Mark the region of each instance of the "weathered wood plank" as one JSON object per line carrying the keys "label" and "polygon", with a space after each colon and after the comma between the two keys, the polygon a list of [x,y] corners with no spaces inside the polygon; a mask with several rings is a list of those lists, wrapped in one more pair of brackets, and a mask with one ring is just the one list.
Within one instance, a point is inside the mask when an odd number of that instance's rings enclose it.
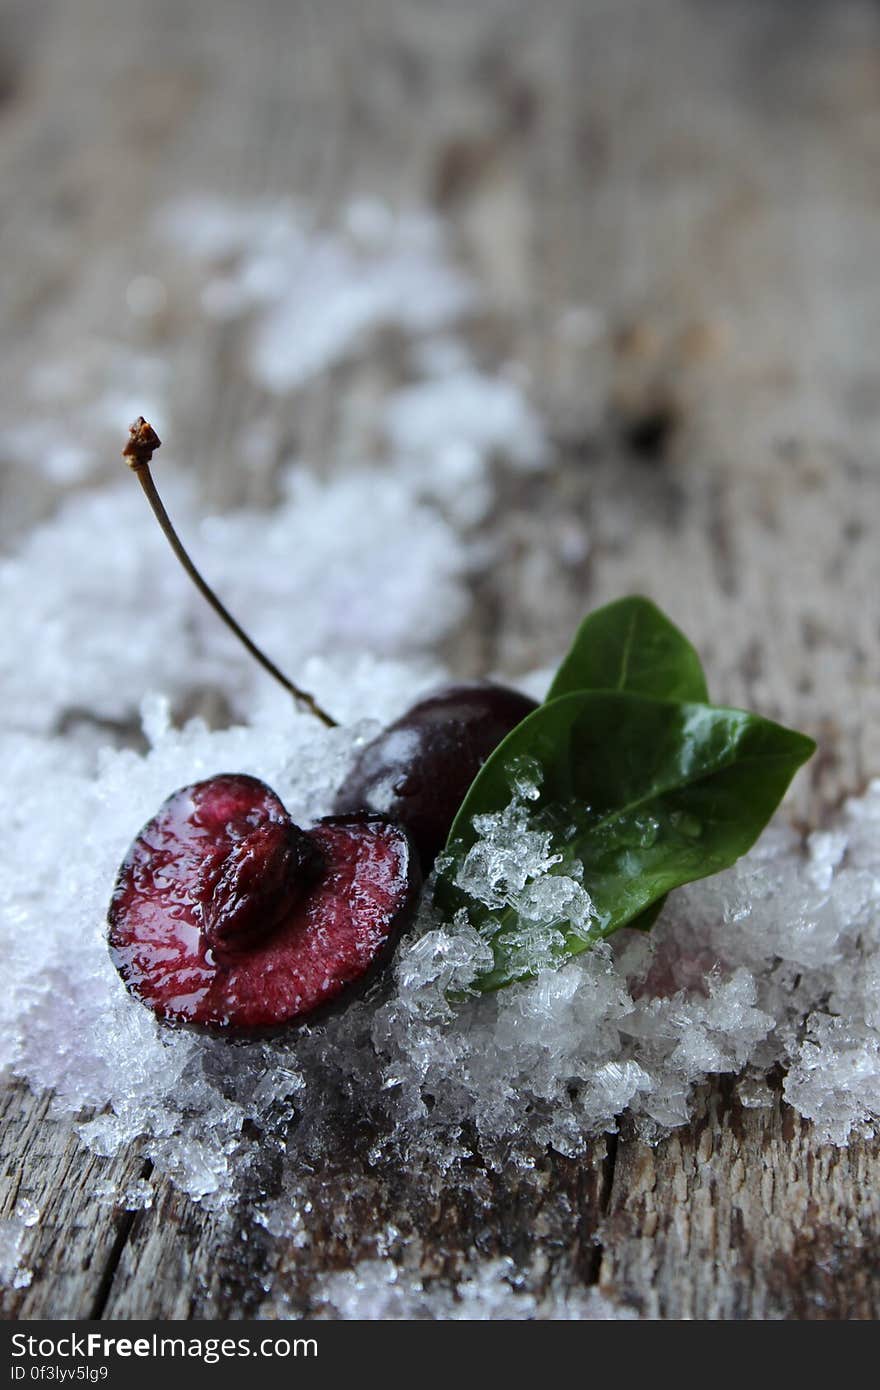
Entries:
{"label": "weathered wood plank", "polygon": [[20,1253],[20,1266],[34,1275],[28,1287],[3,1291],[6,1316],[69,1318],[99,1316],[106,1296],[105,1281],[130,1233],[132,1214],[115,1208],[98,1194],[125,1190],[145,1172],[145,1163],[136,1148],[110,1161],[86,1153],[69,1123],[51,1119],[49,1098],[36,1098],[17,1085],[0,1094],[0,1217],[11,1217],[22,1200],[32,1204],[40,1218],[27,1232]]}
{"label": "weathered wood plank", "polygon": [[[458,670],[521,670],[555,659],[584,608],[624,591],[645,589],[675,613],[703,650],[718,697],[750,703],[819,734],[823,749],[796,807],[813,821],[880,766],[880,653],[876,625],[876,525],[880,517],[876,257],[880,18],[871,4],[785,6],[502,1],[488,6],[211,0],[47,0],[21,7],[4,35],[0,160],[4,197],[0,307],[6,330],[0,404],[17,406],[32,364],[96,331],[135,344],[145,330],[119,315],[126,278],[156,255],[143,228],[157,202],[191,188],[242,196],[296,193],[330,218],[353,191],[441,206],[489,292],[473,343],[492,362],[508,358],[528,374],[559,446],[553,473],[526,484],[502,482],[490,527],[498,562],[475,584],[473,622],[446,653]],[[7,1316],[280,1316],[309,1310],[312,1276],[373,1252],[378,1229],[393,1220],[420,1266],[432,1273],[473,1246],[526,1259],[531,1231],[572,1285],[595,1283],[653,1316],[876,1317],[879,1159],[875,1145],[821,1151],[787,1110],[741,1112],[720,1085],[709,1092],[695,1122],[651,1150],[628,1136],[579,1165],[551,1157],[531,1187],[490,1183],[485,1209],[452,1189],[438,1206],[421,1178],[347,1154],[345,1180],[315,1182],[312,1243],[305,1253],[236,1218],[219,1222],[156,1178],[154,1207],[134,1214],[115,1211],[93,1195],[102,1176],[124,1188],[145,1171],[137,1150],[107,1164],[88,1155],[45,1103],[14,1087],[3,1100],[3,1214],[27,1195],[43,1213],[25,1260],[36,1272],[31,1287],[3,1293]],[[175,454],[193,459],[208,507],[270,502],[283,443],[290,443],[289,401],[269,402],[240,371],[236,330],[204,322],[183,297],[153,330],[172,365]],[[397,368],[380,353],[300,392],[293,425],[302,454],[331,469],[345,449],[344,396],[353,389],[371,399]],[[57,505],[58,488],[2,458],[4,541]],[[273,422],[279,450],[246,471],[235,466],[242,432],[257,415]],[[357,1250],[341,1241],[333,1204],[358,1192],[364,1232]],[[586,524],[591,545],[584,558],[564,559],[571,516]],[[108,430],[108,478],[119,446]]]}
{"label": "weathered wood plank", "polygon": [[619,1144],[608,1216],[601,1226],[603,1249],[600,1287],[634,1303],[645,1316],[681,1319],[876,1318],[880,1312],[880,1261],[876,1250],[880,1218],[876,1152],[859,1143],[842,1150],[815,1146],[808,1126],[776,1097],[768,1109],[744,1110],[721,1084],[705,1092],[693,1123],[653,1149],[631,1138]]}

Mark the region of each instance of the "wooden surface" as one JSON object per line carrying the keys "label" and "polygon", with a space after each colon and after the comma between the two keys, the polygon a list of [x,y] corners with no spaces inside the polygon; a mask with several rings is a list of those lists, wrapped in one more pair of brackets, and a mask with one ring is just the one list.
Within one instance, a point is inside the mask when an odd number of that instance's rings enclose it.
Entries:
{"label": "wooden surface", "polygon": [[[295,193],[329,219],[353,192],[437,206],[489,294],[472,341],[487,364],[515,359],[527,373],[558,450],[550,475],[500,485],[490,522],[499,560],[475,582],[472,621],[444,654],[462,672],[528,669],[555,659],[584,609],[623,592],[645,590],[675,613],[704,655],[714,691],[815,733],[822,746],[792,810],[814,825],[880,769],[877,525],[880,520],[880,278],[880,12],[874,4],[560,0],[551,3],[303,0],[9,0],[0,11],[0,319],[5,337],[0,404],[16,410],[32,365],[100,333],[137,348],[146,328],[119,313],[125,283],[150,257],[145,224],[158,202],[193,188],[235,197]],[[312,1244],[307,1255],[237,1219],[221,1223],[152,1175],[137,1149],[109,1162],[89,1155],[44,1099],[12,1086],[3,1099],[1,1214],[26,1195],[43,1213],[24,1250],[31,1287],[3,1292],[8,1317],[284,1317],[310,1311],[313,1276],[375,1253],[377,1232],[393,1220],[411,1262],[440,1275],[471,1249],[545,1259],[547,1281],[593,1286],[653,1317],[876,1317],[880,1311],[880,1155],[875,1145],[823,1150],[789,1109],[742,1110],[723,1080],[702,1096],[694,1122],[651,1150],[623,1132],[579,1164],[551,1155],[529,1184],[489,1179],[486,1208],[426,1175],[368,1163],[355,1146],[314,1179]],[[277,457],[247,472],[234,468],[236,439],[256,416],[275,419],[280,450],[292,414],[300,449],[332,468],[341,451],[348,392],[376,393],[394,371],[391,357],[340,368],[287,401],[267,401],[239,371],[234,331],[198,318],[177,300],[151,331],[174,367],[172,411],[176,444],[200,472],[206,505],[271,501]],[[57,506],[58,488],[1,455],[4,543]],[[155,1185],[152,1208],[127,1214],[93,1196],[99,1177],[122,1187],[144,1176]],[[557,541],[573,513],[585,523],[591,546],[584,562],[560,567]],[[340,1237],[339,1211],[356,1201],[362,1238],[356,1249]]]}

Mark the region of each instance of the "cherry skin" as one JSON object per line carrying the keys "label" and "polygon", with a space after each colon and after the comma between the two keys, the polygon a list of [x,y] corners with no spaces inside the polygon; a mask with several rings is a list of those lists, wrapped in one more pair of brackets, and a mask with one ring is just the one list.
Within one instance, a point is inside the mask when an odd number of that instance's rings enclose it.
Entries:
{"label": "cherry skin", "polygon": [[445,688],[421,700],[361,750],[335,800],[337,812],[366,811],[386,816],[406,827],[419,853],[423,874],[429,873],[474,778],[495,747],[538,705],[528,697],[511,689],[486,682]]}
{"label": "cherry skin", "polygon": [[110,955],[129,991],[164,1021],[242,1037],[261,1035],[312,1019],[365,983],[389,955],[399,935],[415,914],[421,879],[415,853],[403,828],[371,816],[328,817],[306,832],[295,826],[275,793],[257,778],[241,775],[220,775],[174,792],[136,838],[120,868],[108,915]]}

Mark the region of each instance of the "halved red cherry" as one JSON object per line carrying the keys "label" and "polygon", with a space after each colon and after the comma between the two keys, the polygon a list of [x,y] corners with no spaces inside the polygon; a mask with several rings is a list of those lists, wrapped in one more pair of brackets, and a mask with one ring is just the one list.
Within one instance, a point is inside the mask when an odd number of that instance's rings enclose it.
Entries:
{"label": "halved red cherry", "polygon": [[293,823],[276,794],[257,778],[224,774],[176,791],[137,836],[120,869],[109,912],[111,958],[130,992],[165,1021],[241,1036],[265,1033],[309,1020],[371,978],[415,913],[421,884],[417,857],[403,828],[383,819],[364,815],[326,818],[306,833]]}

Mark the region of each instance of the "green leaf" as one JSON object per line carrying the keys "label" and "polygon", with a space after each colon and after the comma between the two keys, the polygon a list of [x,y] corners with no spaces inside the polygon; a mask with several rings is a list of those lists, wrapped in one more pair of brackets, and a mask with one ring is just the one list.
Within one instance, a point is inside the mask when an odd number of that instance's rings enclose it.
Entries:
{"label": "green leaf", "polygon": [[530,929],[513,894],[492,908],[456,883],[466,854],[479,837],[473,818],[503,812],[512,801],[512,771],[536,761],[542,773],[540,795],[529,807],[530,826],[549,833],[551,849],[564,857],[554,871],[564,874],[573,857],[583,865],[583,882],[596,911],[589,929],[574,930],[570,921],[556,923],[552,960],[560,963],[641,916],[674,888],[727,868],[751,847],[775,810],[796,770],[815,750],[811,739],[748,712],[700,703],[660,700],[629,693],[593,691],[560,696],[528,716],[488,759],[472,785],[449,835],[449,856],[438,877],[438,899],[448,908],[465,907],[473,925],[492,943],[495,966],[477,981],[477,988],[494,989],[535,972],[525,943]]}
{"label": "green leaf", "polygon": [[548,700],[577,691],[605,689],[674,700],[709,701],[707,685],[698,654],[689,641],[649,599],[636,596],[621,599],[593,612],[584,619],[550,689]]}
{"label": "green leaf", "polygon": [[[698,653],[681,631],[649,599],[629,595],[591,613],[584,619],[548,693],[547,700],[580,690],[601,689],[618,690],[665,699],[708,701],[708,688]],[[642,920],[629,924],[641,930],[649,930],[664,906],[661,899],[647,910]]]}
{"label": "green leaf", "polygon": [[626,925],[631,929],[648,932],[653,927],[665,905],[668,895],[665,894],[636,917],[630,920]]}

